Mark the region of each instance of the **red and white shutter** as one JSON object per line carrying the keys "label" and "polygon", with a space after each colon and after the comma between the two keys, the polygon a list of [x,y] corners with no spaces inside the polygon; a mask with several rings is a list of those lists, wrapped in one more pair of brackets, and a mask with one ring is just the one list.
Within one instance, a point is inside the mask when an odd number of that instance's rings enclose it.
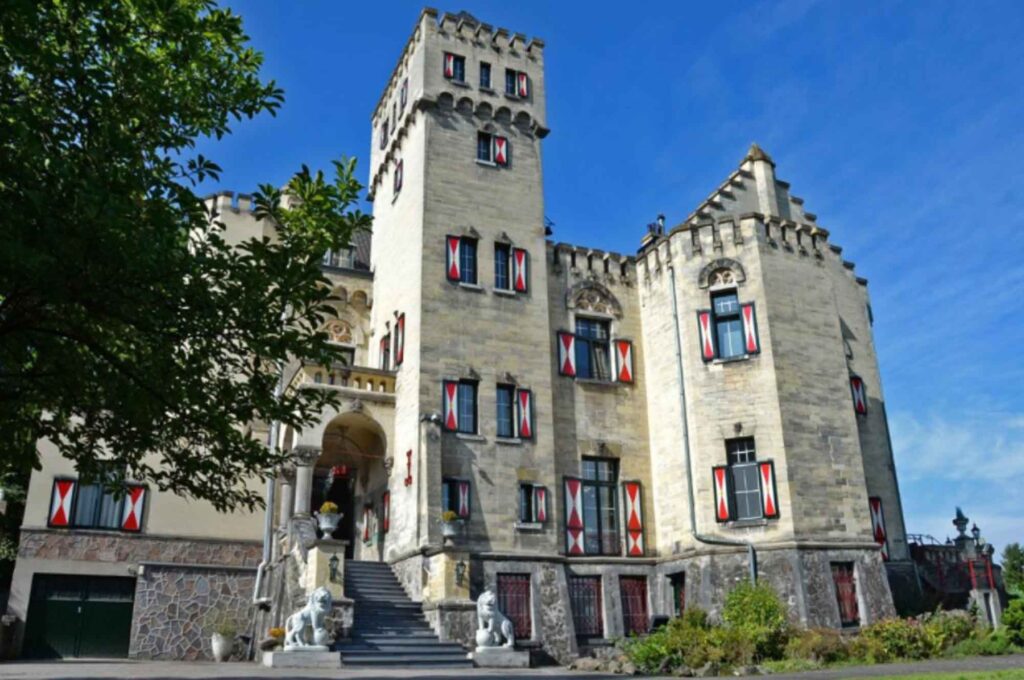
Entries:
{"label": "red and white shutter", "polygon": [[584,543],[582,493],[582,482],[579,478],[565,477],[565,512],[566,534],[566,552],[570,555],[584,555]]}
{"label": "red and white shutter", "polygon": [[395,357],[394,362],[397,367],[402,364],[404,360],[405,321],[405,314],[403,313],[399,315],[396,324]]}
{"label": "red and white shutter", "polygon": [[363,509],[363,535],[362,540],[367,543],[371,540],[371,526],[372,506],[366,505]]}
{"label": "red and white shutter", "polygon": [[626,555],[632,557],[644,556],[644,541],[642,495],[642,491],[640,482],[631,481],[623,483],[624,499],[626,514]]}
{"label": "red and white shutter", "polygon": [[71,525],[73,503],[77,485],[77,481],[66,479],[56,479],[53,483],[50,508],[47,526],[66,527]]}
{"label": "red and white shutter", "polygon": [[393,189],[396,194],[400,191],[402,187],[403,177],[403,160],[398,160],[395,167],[394,181],[394,185]]}
{"label": "red and white shutter", "polygon": [[460,264],[461,244],[461,237],[450,235],[446,237],[446,260],[447,278],[451,281],[459,281],[461,278]]}
{"label": "red and white shutter", "polygon": [[758,466],[762,503],[762,508],[763,516],[768,519],[774,519],[779,517],[779,511],[774,465],[772,461],[758,462]]}
{"label": "red and white shutter", "polygon": [[494,162],[498,165],[504,166],[508,165],[508,142],[507,138],[499,136],[493,136],[494,152]]}
{"label": "red and white shutter", "polygon": [[714,495],[715,509],[715,518],[717,522],[728,522],[732,517],[731,490],[731,480],[727,466],[715,466],[712,468],[713,474]]}
{"label": "red and white shutter", "polygon": [[459,518],[467,519],[470,515],[470,482],[465,480],[457,480],[457,514]]}
{"label": "red and white shutter", "polygon": [[442,382],[443,394],[443,419],[444,429],[450,431],[458,431],[458,382],[445,380]]}
{"label": "red and white shutter", "polygon": [[574,334],[567,332],[561,331],[557,333],[559,370],[560,375],[572,377],[576,376],[575,342],[575,338]]}
{"label": "red and white shutter", "polygon": [[533,507],[534,521],[538,523],[545,523],[547,520],[547,487],[539,486],[532,487],[533,495]]}
{"label": "red and white shutter", "polygon": [[854,375],[850,375],[850,382],[855,412],[860,415],[867,415],[867,405],[865,389],[863,380],[860,376]]}
{"label": "red and white shutter", "polygon": [[137,532],[141,530],[144,509],[147,492],[146,487],[133,485],[128,487],[128,491],[124,501],[121,525],[121,530],[132,532]]}
{"label": "red and white shutter", "polygon": [[517,292],[527,292],[528,286],[528,254],[525,249],[517,248],[512,248],[513,289]]}
{"label": "red and white shutter", "polygon": [[516,389],[518,437],[526,439],[533,439],[533,420],[532,391],[525,389]]}
{"label": "red and white shutter", "polygon": [[755,309],[755,305],[752,303],[744,303],[740,305],[743,330],[744,334],[745,350],[747,354],[755,354],[759,352],[759,340]]}
{"label": "red and white shutter", "polygon": [[451,53],[444,53],[444,77],[450,79],[454,77],[454,55]]}
{"label": "red and white shutter", "polygon": [[634,378],[632,344],[629,340],[616,339],[613,343],[615,350],[615,363],[616,377],[617,381],[625,383],[632,383]]}
{"label": "red and white shutter", "polygon": [[390,501],[391,499],[389,491],[384,491],[382,498],[382,530],[384,533],[388,533],[390,529]]}
{"label": "red and white shutter", "polygon": [[702,359],[706,362],[713,360],[715,357],[715,345],[711,310],[704,309],[697,312],[698,322],[699,337],[701,345],[701,353]]}
{"label": "red and white shutter", "polygon": [[529,93],[529,80],[527,74],[523,72],[519,72],[517,75],[517,93],[519,97],[527,97]]}
{"label": "red and white shutter", "polygon": [[878,497],[870,497],[869,502],[872,531],[875,542],[880,544],[883,560],[889,561],[889,554],[886,531],[881,499]]}

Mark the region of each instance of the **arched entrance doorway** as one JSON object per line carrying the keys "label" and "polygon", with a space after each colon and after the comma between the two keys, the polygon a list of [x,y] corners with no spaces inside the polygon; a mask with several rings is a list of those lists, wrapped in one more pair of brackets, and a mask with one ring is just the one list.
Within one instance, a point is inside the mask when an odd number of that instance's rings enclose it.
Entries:
{"label": "arched entrance doorway", "polygon": [[312,490],[310,496],[310,512],[317,511],[325,501],[336,503],[343,518],[332,538],[348,541],[345,553],[346,559],[377,560],[381,559],[381,528],[379,519],[387,486],[387,472],[384,465],[386,445],[384,433],[377,421],[362,413],[351,412],[337,415],[325,428],[322,441],[322,451],[314,466]]}

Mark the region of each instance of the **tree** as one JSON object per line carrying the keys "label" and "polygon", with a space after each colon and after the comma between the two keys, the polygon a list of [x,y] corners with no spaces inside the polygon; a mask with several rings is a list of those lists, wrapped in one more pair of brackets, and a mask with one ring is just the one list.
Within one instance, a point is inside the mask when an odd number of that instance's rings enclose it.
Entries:
{"label": "tree", "polygon": [[85,479],[103,479],[113,489],[132,478],[212,503],[219,509],[258,506],[261,496],[244,482],[265,475],[284,458],[250,435],[251,424],[276,420],[300,429],[334,398],[324,392],[295,390],[274,397],[282,366],[291,361],[328,365],[341,357],[320,329],[331,311],[329,286],[318,265],[324,250],[345,246],[354,231],[369,228],[370,218],[354,207],[361,187],[353,177],[354,161],[336,162],[333,181],[303,168],[287,186],[289,208],[280,205],[281,193],[264,185],[257,196],[258,216],[277,225],[277,239],[252,239],[234,248],[224,241],[222,227],[194,191],[207,178],[218,179],[219,166],[195,152],[197,139],[227,135],[233,122],[276,111],[284,99],[280,88],[259,78],[262,56],[250,47],[239,17],[211,0],[99,0],[93,1],[11,0],[0,18],[0,353],[0,474],[38,467],[37,441],[51,439]]}
{"label": "tree", "polygon": [[1004,548],[1002,556],[1002,571],[1004,580],[1007,590],[1021,594],[1024,594],[1024,549],[1019,543],[1015,542],[1009,544]]}

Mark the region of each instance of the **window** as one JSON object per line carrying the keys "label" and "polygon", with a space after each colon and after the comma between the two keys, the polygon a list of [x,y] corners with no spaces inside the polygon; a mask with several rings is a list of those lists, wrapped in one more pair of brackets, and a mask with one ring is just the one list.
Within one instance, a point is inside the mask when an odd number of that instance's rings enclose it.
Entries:
{"label": "window", "polygon": [[754,438],[749,437],[726,440],[727,460],[732,481],[735,515],[735,519],[741,520],[758,519],[763,518],[763,510],[758,466],[756,462],[756,456]]}
{"label": "window", "polygon": [[543,523],[547,521],[548,512],[547,505],[547,491],[546,487],[530,483],[519,484],[519,523]]}
{"label": "window", "polygon": [[508,244],[498,243],[495,246],[495,255],[494,259],[495,271],[495,288],[502,290],[511,290],[512,286],[510,273],[511,253],[511,248]]}
{"label": "window", "polygon": [[618,477],[618,461],[605,459],[584,458],[582,462],[582,503],[584,530],[584,554],[620,555],[619,528],[617,517],[616,494]]}
{"label": "window", "polygon": [[860,621],[853,562],[835,562],[830,564],[834,583],[839,611],[841,625],[845,627],[858,626]]}
{"label": "window", "polygon": [[464,283],[473,284],[477,283],[477,240],[462,237],[460,240],[459,262],[460,266],[460,281]]}
{"label": "window", "polygon": [[51,527],[71,527],[120,530],[134,532],[141,530],[147,491],[145,487],[135,484],[128,484],[122,495],[116,495],[105,489],[102,483],[83,484],[74,479],[58,478],[53,480],[47,525]]}
{"label": "window", "polygon": [[569,595],[576,636],[581,639],[601,638],[604,636],[601,576],[581,576],[569,574],[567,579]]}
{"label": "window", "polygon": [[379,144],[379,148],[383,150],[386,146],[389,135],[389,121],[386,119],[382,124],[380,140]]}
{"label": "window", "polygon": [[575,355],[576,361],[576,376],[583,379],[610,380],[609,322],[595,319],[577,318],[576,323]]}
{"label": "window", "polygon": [[403,182],[403,160],[398,160],[395,166],[393,178],[393,192],[396,196],[400,192]]}
{"label": "window", "polygon": [[491,88],[491,64],[484,62],[480,62],[480,79],[479,86],[482,88]]}
{"label": "window", "polygon": [[404,109],[407,103],[408,95],[408,78],[405,78],[402,83],[401,90],[400,98],[401,106]]}
{"label": "window", "polygon": [[463,519],[469,518],[471,505],[470,490],[470,482],[467,480],[451,478],[447,478],[442,480],[442,511],[453,511],[457,516]]}
{"label": "window", "polygon": [[484,132],[478,132],[477,160],[488,163],[493,162],[492,147],[493,149],[492,139],[492,135]]}
{"label": "window", "polygon": [[351,248],[340,248],[342,249],[330,250],[324,254],[322,261],[323,266],[338,268],[346,268],[351,269],[355,268],[355,251]]}
{"label": "window", "polygon": [[484,132],[478,132],[477,157],[477,161],[481,163],[492,164],[503,167],[509,166],[510,150],[510,146],[507,138],[502,136],[494,135]]}
{"label": "window", "polygon": [[619,576],[620,592],[623,616],[624,635],[642,635],[648,632],[650,623],[648,614],[647,599],[647,579],[643,576]]}
{"label": "window", "polygon": [[457,431],[462,433],[473,434],[477,433],[477,383],[470,381],[460,381],[458,384],[458,426]]}
{"label": "window", "polygon": [[497,436],[504,438],[511,438],[515,437],[515,418],[514,414],[515,400],[515,387],[508,385],[498,385],[496,393],[496,414]]}
{"label": "window", "polygon": [[685,572],[678,572],[669,576],[670,585],[672,590],[672,601],[673,617],[681,617],[685,611]]}
{"label": "window", "polygon": [[712,300],[714,331],[714,337],[718,351],[718,358],[726,359],[745,355],[743,327],[740,312],[740,307],[735,290],[713,294]]}
{"label": "window", "polygon": [[98,484],[83,484],[78,487],[76,504],[73,519],[73,526],[87,528],[120,529],[121,499],[115,497]]}
{"label": "window", "polygon": [[444,77],[450,80],[461,83],[465,82],[465,56],[455,55],[451,53],[445,53],[444,58]]}
{"label": "window", "polygon": [[505,74],[505,94],[515,96],[516,94],[516,88],[517,74],[515,70],[510,69],[506,69]]}
{"label": "window", "polygon": [[513,624],[515,638],[521,640],[532,639],[531,601],[530,574],[504,574],[498,573],[496,580],[496,586],[497,607]]}
{"label": "window", "polygon": [[398,127],[398,106],[397,102],[393,102],[392,109],[392,120],[395,122],[391,129],[391,133],[393,136]]}
{"label": "window", "polygon": [[391,338],[390,333],[381,338],[380,345],[380,363],[379,368],[386,371],[390,369],[390,360]]}

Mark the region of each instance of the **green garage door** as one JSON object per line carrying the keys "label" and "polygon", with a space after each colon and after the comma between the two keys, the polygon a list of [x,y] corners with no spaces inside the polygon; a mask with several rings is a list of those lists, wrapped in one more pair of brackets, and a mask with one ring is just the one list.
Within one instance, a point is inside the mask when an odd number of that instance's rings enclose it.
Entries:
{"label": "green garage door", "polygon": [[128,653],[135,586],[133,578],[36,574],[34,578],[27,618],[23,654],[26,658],[109,657],[126,657]]}

